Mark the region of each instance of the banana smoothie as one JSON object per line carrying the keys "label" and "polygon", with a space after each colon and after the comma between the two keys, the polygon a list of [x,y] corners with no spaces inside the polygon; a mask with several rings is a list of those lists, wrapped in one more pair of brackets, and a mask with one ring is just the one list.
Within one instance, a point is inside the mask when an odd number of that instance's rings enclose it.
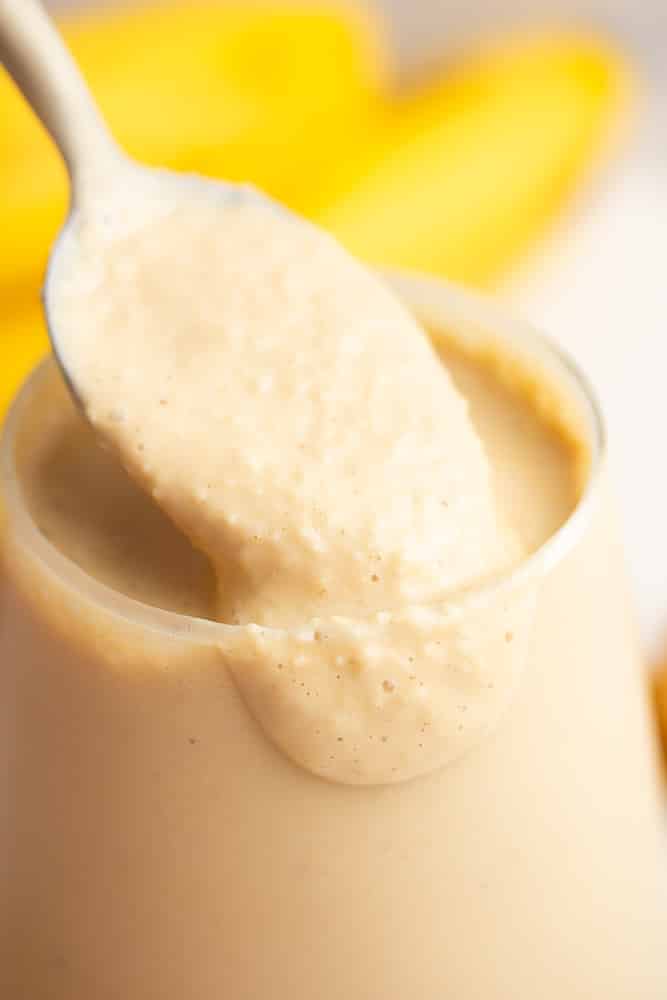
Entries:
{"label": "banana smoothie", "polygon": [[0,0],[3,63],[51,135],[68,170],[72,204],[50,259],[42,297],[54,356],[31,376],[10,412],[0,452],[0,997],[19,1000],[663,1000],[667,994],[663,836],[654,753],[622,560],[605,491],[603,424],[584,379],[565,357],[476,298],[444,284],[374,275],[330,236],[249,187],[141,166],[118,148],[68,52],[38,2]]}
{"label": "banana smoothie", "polygon": [[[415,280],[399,284],[407,305],[331,245],[302,231],[307,296],[256,235],[249,242],[264,278],[254,287],[236,261],[214,260],[239,298],[223,296],[224,322],[208,313],[194,262],[181,262],[201,310],[200,339],[189,340],[187,315],[173,299],[155,314],[174,339],[159,358],[129,314],[100,316],[136,342],[136,363],[117,368],[99,343],[85,356],[88,422],[74,406],[52,361],[35,373],[10,417],[3,459],[3,575],[0,593],[3,731],[7,746],[6,896],[2,974],[14,1000],[96,1000],[195,997],[201,1000],[405,1000],[591,997],[660,999],[666,989],[659,805],[653,755],[621,560],[601,481],[599,427],[587,396],[567,366],[537,339],[505,335],[472,297]],[[168,296],[169,284],[145,292],[147,275],[114,263],[105,274],[105,288],[136,285],[137,324],[145,323],[150,295]],[[276,300],[275,323],[262,329],[246,318],[248,301],[262,318]],[[196,243],[216,254],[202,217]],[[88,285],[90,309],[101,283]]]}

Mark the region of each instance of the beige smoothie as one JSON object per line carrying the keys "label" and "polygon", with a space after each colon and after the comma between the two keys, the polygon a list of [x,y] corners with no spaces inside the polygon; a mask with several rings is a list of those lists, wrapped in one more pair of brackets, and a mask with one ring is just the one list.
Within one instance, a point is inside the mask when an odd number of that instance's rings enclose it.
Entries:
{"label": "beige smoothie", "polygon": [[257,721],[292,760],[316,774],[346,783],[369,784],[406,780],[456,758],[478,739],[504,708],[520,670],[532,611],[531,592],[504,607],[494,622],[472,632],[456,623],[466,591],[491,583],[529,553],[494,493],[489,462],[465,402],[419,324],[393,293],[324,231],[261,200],[220,198],[215,188],[184,178],[178,185],[149,170],[125,188],[116,180],[98,210],[91,206],[68,223],[48,275],[46,303],[69,380],[93,428],[143,490],[208,558],[216,580],[215,618],[230,626],[220,643],[220,652]]}
{"label": "beige smoothie", "polygon": [[[667,912],[661,887],[659,803],[632,626],[601,485],[602,432],[593,403],[569,366],[536,340],[503,336],[503,321],[469,321],[476,308],[464,295],[408,283],[406,301],[323,232],[252,189],[141,167],[116,147],[66,50],[38,4],[0,2],[3,61],[56,142],[69,172],[72,206],[51,258],[42,296],[60,376],[52,364],[34,377],[14,411],[3,451],[0,732],[3,740],[0,995],[15,1000],[476,1000],[665,999],[667,976],[661,945]],[[428,316],[434,294],[444,312]]]}
{"label": "beige smoothie", "polygon": [[[286,599],[277,584],[227,601],[221,582],[267,568],[253,556],[222,578],[215,551],[170,504],[150,498],[143,459],[130,476],[75,409],[53,365],[36,374],[11,418],[3,458],[3,574],[0,592],[1,728],[7,747],[3,795],[6,901],[2,913],[2,994],[17,1000],[220,999],[480,1000],[589,998],[659,1000],[667,991],[661,821],[651,741],[620,555],[600,479],[598,427],[585,395],[564,364],[538,342],[506,330],[472,298],[415,280],[400,286],[419,317],[430,325],[438,354],[407,325],[447,408],[443,458],[463,439],[461,475],[444,483],[442,471],[401,454],[427,493],[431,470],[435,495],[465,509],[465,483],[482,486],[464,529],[490,526],[477,549],[450,528],[459,515],[424,511],[422,554],[431,528],[442,551],[441,574],[392,550],[387,526],[377,566],[395,558],[390,576],[367,587],[369,518],[351,521],[360,560],[323,517],[319,541],[334,553],[330,596],[313,591],[316,546],[308,535]],[[268,474],[261,505],[247,506],[260,472],[248,461],[229,497],[221,487],[206,511],[212,539],[232,514],[238,539],[259,511],[293,534],[304,508],[272,508]],[[386,507],[357,466],[352,481],[379,518]],[[345,422],[335,434],[357,436],[344,456],[359,455],[365,429]],[[380,444],[388,442],[390,421],[381,405],[374,429]],[[458,576],[444,573],[450,539]],[[336,478],[321,474],[324,496]],[[405,598],[414,585],[421,604]],[[268,395],[254,382],[249,394]]]}

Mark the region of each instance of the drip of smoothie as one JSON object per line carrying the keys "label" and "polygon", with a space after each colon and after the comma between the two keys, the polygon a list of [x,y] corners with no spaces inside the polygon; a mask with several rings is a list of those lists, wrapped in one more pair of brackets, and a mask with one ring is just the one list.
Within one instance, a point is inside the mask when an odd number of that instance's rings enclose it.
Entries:
{"label": "drip of smoothie", "polygon": [[[463,592],[510,568],[525,552],[498,509],[485,452],[460,395],[420,326],[386,288],[327,235],[299,219],[243,199],[231,207],[184,180],[177,198],[150,173],[144,197],[122,213],[84,214],[61,242],[48,305],[88,418],[135,479],[213,564],[217,580],[217,618],[233,627],[223,653],[250,707],[275,741],[309,769],[348,781],[396,780],[430,768],[459,753],[505,702],[516,673],[516,657],[490,655],[488,623],[474,635],[452,634],[452,609]],[[466,727],[459,722],[465,695]],[[78,249],[68,256],[68,237]]]}
{"label": "drip of smoothie", "polygon": [[220,620],[279,626],[300,625],[321,614],[354,615],[429,602],[506,567],[518,554],[495,505],[487,462],[463,401],[416,321],[383,286],[324,233],[292,217],[242,202],[217,214],[215,200],[189,196],[185,186],[182,201],[142,220],[107,242],[94,235],[104,250],[63,277],[69,263],[63,252],[54,308],[57,324],[69,339],[65,350],[90,420],[134,475],[217,568]]}

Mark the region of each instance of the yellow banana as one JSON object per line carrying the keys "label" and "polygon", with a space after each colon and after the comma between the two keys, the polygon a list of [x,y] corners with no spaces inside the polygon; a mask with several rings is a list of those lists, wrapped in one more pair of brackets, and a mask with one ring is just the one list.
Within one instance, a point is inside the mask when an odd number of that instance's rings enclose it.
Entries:
{"label": "yellow banana", "polygon": [[[63,22],[63,30],[119,140],[131,153],[149,162],[256,183],[289,204],[294,204],[316,180],[321,165],[338,155],[349,123],[366,116],[384,80],[382,48],[372,22],[351,11],[288,5],[256,5],[241,3],[163,6],[100,13]],[[65,213],[66,189],[64,171],[53,148],[4,74],[0,74],[0,294],[4,300],[36,296],[50,243]]]}
{"label": "yellow banana", "polygon": [[[374,262],[432,271],[481,285],[493,281],[530,245],[559,210],[597,153],[629,90],[627,75],[618,57],[599,43],[573,36],[522,37],[490,47],[419,90],[391,99],[382,96],[385,73],[378,34],[370,24],[347,13],[237,5],[140,9],[66,24],[66,34],[120,140],[136,155],[153,162],[251,181],[327,226],[355,252]],[[9,84],[0,81],[0,290],[5,314],[0,331],[0,407],[46,342],[35,304],[48,246],[64,211],[65,178],[57,156]]]}
{"label": "yellow banana", "polygon": [[657,714],[658,728],[658,732],[661,739],[661,743],[663,752],[663,759],[667,767],[667,659],[661,666],[655,675],[654,684],[655,705]]}
{"label": "yellow banana", "polygon": [[28,307],[3,314],[3,322],[0,331],[0,420],[1,422],[13,395],[23,380],[36,363],[49,350],[45,327],[40,308],[36,303]]}
{"label": "yellow banana", "polygon": [[481,51],[476,59],[448,72],[423,89],[389,106],[374,128],[357,135],[343,161],[330,173],[311,211],[355,253],[375,263],[437,272],[468,283],[486,284],[497,278],[535,239],[555,215],[591,163],[628,93],[627,75],[618,57],[597,42],[571,36],[525,37]]}

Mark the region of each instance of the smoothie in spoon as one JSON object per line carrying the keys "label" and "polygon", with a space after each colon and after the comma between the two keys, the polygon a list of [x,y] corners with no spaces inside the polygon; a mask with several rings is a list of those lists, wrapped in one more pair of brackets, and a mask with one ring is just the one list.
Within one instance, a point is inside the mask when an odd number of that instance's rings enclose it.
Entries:
{"label": "smoothie in spoon", "polygon": [[[496,718],[518,675],[530,608],[508,608],[505,630],[521,633],[499,662],[491,664],[486,633],[452,640],[452,609],[464,593],[507,571],[527,552],[495,498],[488,458],[461,396],[418,323],[382,283],[324,233],[291,215],[243,199],[233,206],[202,183],[183,179],[180,192],[153,172],[146,175],[146,196],[129,205],[126,190],[116,216],[107,198],[104,214],[82,214],[65,230],[49,275],[46,302],[77,398],[97,433],[139,484],[210,561],[217,580],[216,618],[235,627],[223,652],[251,709],[271,737],[295,762],[328,778],[357,783],[396,781],[428,770],[458,755]],[[462,697],[469,715],[465,728],[459,723]],[[448,670],[442,669],[444,647],[450,649]]]}

